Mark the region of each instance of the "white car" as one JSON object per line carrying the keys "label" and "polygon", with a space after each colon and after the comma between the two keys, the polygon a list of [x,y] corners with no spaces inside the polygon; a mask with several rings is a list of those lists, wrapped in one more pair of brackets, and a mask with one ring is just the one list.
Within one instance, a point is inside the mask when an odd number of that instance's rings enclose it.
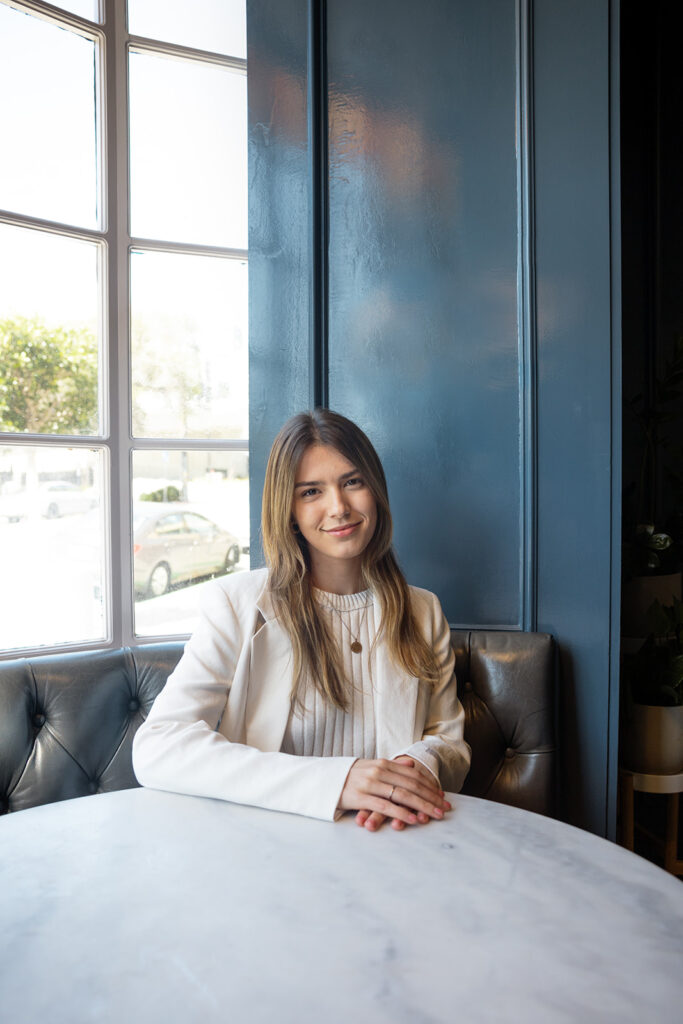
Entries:
{"label": "white car", "polygon": [[4,517],[10,522],[17,522],[27,517],[32,507],[37,507],[40,515],[47,518],[56,518],[64,515],[87,512],[98,506],[99,501],[94,488],[82,488],[68,481],[58,480],[40,485],[33,495],[23,491],[0,497],[0,518]]}
{"label": "white car", "polygon": [[72,483],[65,481],[55,481],[43,485],[39,488],[40,492],[40,510],[42,515],[48,518],[54,518],[69,514],[85,512],[95,508],[99,504],[97,496],[93,488],[82,488]]}
{"label": "white car", "polygon": [[134,573],[136,595],[144,597],[157,597],[166,593],[170,587],[178,583],[233,571],[244,550],[236,537],[208,518],[197,513],[192,507],[178,503],[139,502],[134,506]]}

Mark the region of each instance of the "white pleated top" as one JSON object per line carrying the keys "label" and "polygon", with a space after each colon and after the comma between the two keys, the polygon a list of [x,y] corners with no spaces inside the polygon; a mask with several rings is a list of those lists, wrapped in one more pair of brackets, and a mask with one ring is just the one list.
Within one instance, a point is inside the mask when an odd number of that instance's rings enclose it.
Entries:
{"label": "white pleated top", "polygon": [[[347,712],[330,705],[311,683],[305,687],[303,697],[304,709],[294,707],[290,713],[281,748],[282,752],[304,756],[352,756],[362,758],[376,758],[375,693],[372,680],[376,678],[374,653],[371,648],[379,627],[379,621],[375,620],[376,611],[370,590],[350,595],[340,595],[314,589],[313,593],[327,617],[331,632],[339,645],[345,677],[351,685]],[[351,650],[351,643],[358,639],[363,651],[356,653]]]}

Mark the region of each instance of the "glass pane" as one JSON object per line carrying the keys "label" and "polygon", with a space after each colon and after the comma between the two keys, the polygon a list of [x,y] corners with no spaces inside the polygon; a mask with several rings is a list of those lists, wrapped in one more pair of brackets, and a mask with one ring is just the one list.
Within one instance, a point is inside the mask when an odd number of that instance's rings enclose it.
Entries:
{"label": "glass pane", "polygon": [[106,616],[103,604],[105,589],[105,550],[103,512],[104,453],[100,450],[31,446],[7,445],[0,448],[0,563],[2,567],[0,590],[0,648],[7,649],[106,640]]}
{"label": "glass pane", "polygon": [[246,76],[225,68],[133,52],[130,56],[130,115],[131,229],[134,236],[242,248],[247,248],[247,163]]}
{"label": "glass pane", "polygon": [[5,156],[0,162],[0,207],[42,218],[88,227],[99,227],[98,178],[96,47],[93,41],[48,22],[0,4],[0,116],[0,137],[3,141]]}
{"label": "glass pane", "polygon": [[97,22],[101,21],[98,8],[99,7],[98,0],[70,0],[70,2],[62,2],[55,5],[64,10],[91,21]]}
{"label": "glass pane", "polygon": [[247,452],[197,451],[138,451],[133,453],[133,516],[135,607],[135,633],[140,636],[187,634],[194,630],[201,591],[211,577],[249,569],[249,502],[248,457]]}
{"label": "glass pane", "polygon": [[244,438],[248,436],[248,316],[247,263],[216,257],[135,251],[131,256],[132,386],[134,436],[159,437]]}
{"label": "glass pane", "polygon": [[0,431],[33,433],[91,435],[101,433],[101,416],[99,408],[100,324],[100,245],[42,232],[0,224]]}
{"label": "glass pane", "polygon": [[128,0],[129,31],[133,34],[195,48],[223,53],[246,59],[246,0],[193,0],[192,5],[183,0]]}

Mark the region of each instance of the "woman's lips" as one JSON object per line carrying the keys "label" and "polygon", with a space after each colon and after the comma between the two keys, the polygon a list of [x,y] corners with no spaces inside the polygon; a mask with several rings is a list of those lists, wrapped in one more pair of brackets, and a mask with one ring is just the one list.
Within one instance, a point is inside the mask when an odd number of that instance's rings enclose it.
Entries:
{"label": "woman's lips", "polygon": [[360,521],[359,523],[346,524],[342,526],[322,531],[330,535],[337,537],[345,537],[351,534],[355,529],[361,525]]}

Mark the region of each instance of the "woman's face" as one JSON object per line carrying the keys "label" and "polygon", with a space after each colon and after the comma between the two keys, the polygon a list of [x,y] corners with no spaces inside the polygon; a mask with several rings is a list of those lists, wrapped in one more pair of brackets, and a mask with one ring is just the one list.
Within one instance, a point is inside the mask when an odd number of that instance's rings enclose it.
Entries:
{"label": "woman's face", "polygon": [[375,499],[357,468],[335,449],[325,446],[313,445],[306,450],[300,462],[295,480],[292,517],[309,546],[312,573],[319,585],[326,570],[337,571],[344,568],[340,563],[346,561],[348,569],[359,566],[361,556],[374,534],[377,523],[377,508]]}

